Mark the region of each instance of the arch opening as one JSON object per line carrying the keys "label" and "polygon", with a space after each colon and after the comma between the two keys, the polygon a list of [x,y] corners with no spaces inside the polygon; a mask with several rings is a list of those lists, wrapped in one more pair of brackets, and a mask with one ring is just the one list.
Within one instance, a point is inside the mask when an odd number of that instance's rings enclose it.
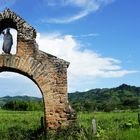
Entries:
{"label": "arch opening", "polygon": [[0,48],[1,46],[0,52],[2,53],[3,39],[3,37],[2,32],[6,32],[6,29],[9,28],[10,30],[10,32],[12,36],[13,40],[13,44],[10,52],[11,52],[12,55],[16,54],[17,50],[17,40],[18,36],[17,23],[12,20],[14,19],[8,18],[1,20],[0,23]]}
{"label": "arch opening", "polygon": [[43,95],[43,93],[37,82],[33,79],[31,75],[29,75],[26,73],[18,69],[7,67],[2,67],[4,68],[0,69],[0,74],[3,72],[7,72],[16,73],[26,77],[32,81],[38,88],[41,93],[42,97]]}
{"label": "arch opening", "polygon": [[[36,85],[34,87],[36,86],[36,89],[39,89],[37,91],[39,96],[41,92],[41,94],[43,105],[43,109],[44,115],[43,115],[45,119],[45,102],[43,96],[43,92],[38,84],[32,77],[33,76],[31,76],[24,72],[18,69],[7,67],[2,67],[4,68],[0,69],[0,74],[3,72],[8,72],[15,73],[27,78],[28,79],[30,79],[27,81],[32,81],[32,84]],[[6,75],[5,76],[6,78]]]}
{"label": "arch opening", "polygon": [[27,96],[41,98],[42,95],[40,90],[36,84],[31,80],[25,76],[18,73],[13,72],[9,71],[5,71],[0,73],[0,90],[3,92],[0,92],[0,96],[2,97],[3,96]]}
{"label": "arch opening", "polygon": [[[34,135],[29,136],[30,132],[35,130],[38,136],[38,129],[42,127],[41,120],[44,116],[44,105],[43,98],[41,98],[41,92],[40,90],[34,82],[24,75],[20,73],[21,74],[9,71],[4,70],[0,72],[0,125],[5,127],[0,127],[0,135],[1,133],[0,139],[7,139],[8,132],[13,131],[14,131],[14,134],[10,134],[13,139],[15,135],[17,137],[21,136],[29,138],[27,137],[31,137]],[[38,93],[35,97],[35,93],[30,93],[31,91],[34,92],[36,89]],[[31,88],[31,90],[28,89]]]}
{"label": "arch opening", "polygon": [[8,28],[12,28],[16,30],[17,30],[17,26],[15,22],[14,23],[13,19],[12,19],[6,18],[8,19],[4,19],[0,21],[0,34],[4,29]]}

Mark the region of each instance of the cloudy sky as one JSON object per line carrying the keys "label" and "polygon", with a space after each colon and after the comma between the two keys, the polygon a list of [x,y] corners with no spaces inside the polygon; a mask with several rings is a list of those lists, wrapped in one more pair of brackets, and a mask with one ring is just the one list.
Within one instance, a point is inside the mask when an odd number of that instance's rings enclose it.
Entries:
{"label": "cloudy sky", "polygon": [[[1,12],[7,7],[11,9],[23,18],[37,30],[38,34],[36,41],[39,45],[40,50],[50,53],[58,57],[66,60],[70,62],[70,66],[68,69],[68,92],[79,91],[83,91],[94,88],[115,87],[123,83],[140,86],[140,54],[139,56],[140,49],[139,45],[140,45],[140,0],[29,0],[20,1],[18,0],[0,0],[0,10]],[[39,90],[33,82],[24,76],[5,72],[0,74],[0,96],[9,95],[13,96],[16,95],[23,95],[40,96],[41,94]],[[12,52],[12,53],[16,53],[16,37]],[[0,36],[0,46],[2,46],[2,36]],[[11,30],[14,37],[16,33],[15,30]]]}

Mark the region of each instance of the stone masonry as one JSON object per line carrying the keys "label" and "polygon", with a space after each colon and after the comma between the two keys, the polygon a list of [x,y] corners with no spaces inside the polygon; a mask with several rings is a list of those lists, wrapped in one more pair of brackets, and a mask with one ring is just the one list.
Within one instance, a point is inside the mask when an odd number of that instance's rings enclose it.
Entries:
{"label": "stone masonry", "polygon": [[38,49],[38,45],[36,42],[36,33],[35,29],[28,24],[28,23],[15,13],[13,12],[9,9],[5,9],[1,14],[0,12],[0,33],[5,29],[9,27],[9,28],[13,28],[17,30],[17,51],[15,55],[11,55],[3,54],[0,55],[0,72],[5,71],[9,71],[18,73],[28,77],[29,78],[37,85],[40,90],[42,94],[44,105],[44,119],[45,125],[47,128],[54,129],[65,126],[68,126],[73,119],[71,107],[70,107],[68,102],[67,85],[67,69],[69,65],[69,63],[50,54],[43,52]]}

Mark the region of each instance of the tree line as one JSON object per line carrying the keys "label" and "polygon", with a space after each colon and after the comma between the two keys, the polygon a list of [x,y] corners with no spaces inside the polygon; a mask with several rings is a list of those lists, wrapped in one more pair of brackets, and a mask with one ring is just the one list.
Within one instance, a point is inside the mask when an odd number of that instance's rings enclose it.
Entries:
{"label": "tree line", "polygon": [[70,93],[69,96],[69,100],[71,104],[72,107],[77,111],[103,111],[107,112],[117,110],[135,109],[139,109],[140,107],[140,89],[139,87],[131,86],[124,84],[116,88],[112,88],[108,89],[109,88],[99,89],[94,89],[84,92],[80,92]]}
{"label": "tree line", "polygon": [[11,100],[13,101],[9,101],[2,106],[1,108],[3,109],[17,111],[39,111],[43,110],[43,102],[41,101],[29,101],[15,100]]}
{"label": "tree line", "polygon": [[[121,86],[114,88],[109,88],[111,89],[106,88],[102,89],[93,89],[85,92],[81,92],[69,93],[69,101],[74,110],[79,111],[90,111],[88,112],[97,111],[103,111],[107,112],[117,110],[135,109],[139,109],[140,107],[140,87],[130,86],[131,85],[122,84]],[[43,110],[43,102],[41,98],[38,98],[26,96],[18,96],[16,97],[5,97],[0,99],[2,109],[18,111],[34,111]]]}

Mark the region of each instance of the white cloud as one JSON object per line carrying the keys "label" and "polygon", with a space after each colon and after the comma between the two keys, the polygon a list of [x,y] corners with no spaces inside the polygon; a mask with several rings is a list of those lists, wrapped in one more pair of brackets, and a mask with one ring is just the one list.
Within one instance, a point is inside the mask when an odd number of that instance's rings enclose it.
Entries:
{"label": "white cloud", "polygon": [[113,2],[115,0],[58,0],[60,1],[56,0],[48,0],[48,6],[60,6],[58,7],[63,6],[63,7],[66,6],[70,6],[80,8],[79,12],[74,14],[74,15],[64,17],[56,18],[46,19],[42,20],[43,22],[58,23],[68,23],[73,21],[78,20],[88,15],[93,12],[95,12],[101,8],[102,7],[108,4]]}
{"label": "white cloud", "polygon": [[85,82],[90,83],[94,83],[96,78],[115,78],[124,76],[128,74],[136,73],[138,71],[133,71],[126,70],[121,67],[121,61],[113,58],[108,57],[104,57],[90,50],[86,50],[81,51],[81,45],[73,36],[69,35],[61,36],[60,34],[55,36],[54,34],[48,35],[42,35],[38,34],[37,43],[38,41],[39,47],[40,49],[48,53],[52,54],[70,62],[70,66],[68,69],[68,74],[70,89],[75,89],[75,91],[77,86],[79,85],[83,86]]}
{"label": "white cloud", "polygon": [[100,35],[96,33],[90,33],[88,34],[84,34],[72,36],[75,38],[83,38],[92,37],[96,37]]}
{"label": "white cloud", "polygon": [[[136,73],[137,71],[126,70],[121,67],[121,61],[110,57],[104,57],[97,53],[91,50],[83,49],[83,44],[81,44],[71,35],[65,35],[63,36],[59,33],[52,33],[47,35],[43,34],[38,34],[37,38],[37,42],[39,45],[39,49],[44,51],[45,52],[52,54],[58,57],[70,62],[70,65],[68,69],[68,75],[69,91],[73,91],[81,89],[84,90],[88,88],[92,88],[91,85],[96,84],[97,80],[98,79],[115,78],[119,78],[129,74]],[[8,73],[1,73],[0,75],[0,79],[18,79],[20,78],[18,74]],[[13,32],[14,39],[17,33],[13,30],[10,31]],[[22,80],[22,78],[21,77],[22,85],[26,83],[26,80]],[[87,35],[80,35],[85,37]],[[0,41],[1,42],[2,38]]]}
{"label": "white cloud", "polygon": [[9,73],[1,72],[0,75],[0,79],[8,79],[6,78],[10,79],[8,78],[13,78],[18,75],[16,74],[12,74],[8,72]]}
{"label": "white cloud", "polygon": [[[37,39],[38,44],[40,49],[46,52],[54,55],[65,60],[70,62],[70,67],[69,65],[68,72],[69,84],[70,90],[76,90],[77,89],[79,85],[83,86],[83,82],[87,84],[91,83],[95,83],[97,78],[115,78],[124,76],[128,74],[136,73],[138,71],[132,71],[126,70],[121,67],[121,63],[119,60],[112,58],[108,57],[104,57],[97,53],[93,51],[85,49],[81,51],[81,47],[83,47],[83,45],[78,42],[73,35],[66,35],[62,36],[61,34],[57,32],[58,33],[53,33],[45,35],[41,34],[38,34]],[[0,76],[1,79],[5,78],[12,79],[17,78],[18,74],[5,73],[1,73]],[[13,36],[15,42],[13,47],[13,51],[16,50],[16,41],[17,33],[15,30],[11,29],[11,34],[12,32]],[[91,34],[75,36],[78,37],[95,36],[92,32]],[[0,46],[2,46],[2,38],[1,36],[0,42]],[[0,51],[1,53],[1,48]]]}
{"label": "white cloud", "polygon": [[12,96],[21,95],[19,96],[25,95],[34,96],[41,97],[41,93],[39,89],[35,83],[33,81],[26,77],[22,75],[16,73],[10,72],[1,72],[0,75],[0,88],[2,92],[0,92],[0,97],[3,96],[10,95],[8,96]]}
{"label": "white cloud", "polygon": [[66,3],[66,4],[70,4],[75,5],[80,7],[84,7],[86,5],[91,2],[94,2],[90,0],[67,0]]}

